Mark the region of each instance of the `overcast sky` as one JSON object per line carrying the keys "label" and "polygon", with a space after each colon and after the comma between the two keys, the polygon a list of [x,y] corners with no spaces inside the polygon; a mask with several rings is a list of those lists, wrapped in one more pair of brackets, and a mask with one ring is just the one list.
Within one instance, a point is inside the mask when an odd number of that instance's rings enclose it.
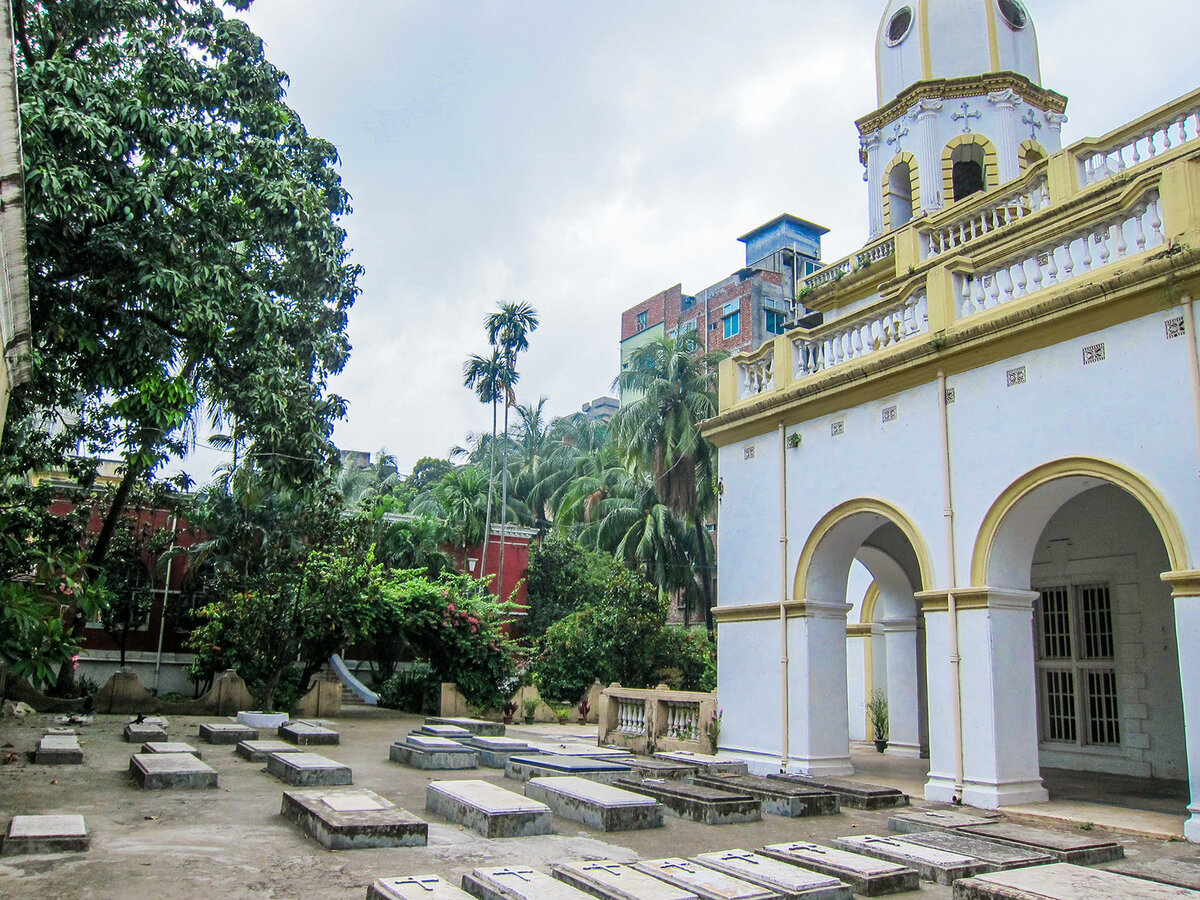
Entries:
{"label": "overcast sky", "polygon": [[[333,388],[351,402],[334,438],[343,449],[390,450],[405,472],[423,455],[443,456],[469,432],[489,429],[490,413],[461,385],[464,359],[487,350],[483,319],[500,301],[525,300],[537,308],[543,322],[519,362],[521,402],[547,395],[553,415],[567,414],[609,392],[619,364],[620,311],[677,282],[692,294],[744,265],[737,236],[785,211],[828,226],[824,258],[835,260],[866,240],[866,195],[853,120],[875,109],[873,46],[885,0],[610,0],[588,4],[554,0],[258,0],[245,17],[266,42],[269,58],[290,75],[289,100],[311,131],[337,144],[355,212],[345,223],[355,258],[367,270],[350,321],[353,357]],[[1065,143],[1108,131],[1200,85],[1196,0],[1026,0],[1039,36],[1044,85],[1070,97]]]}

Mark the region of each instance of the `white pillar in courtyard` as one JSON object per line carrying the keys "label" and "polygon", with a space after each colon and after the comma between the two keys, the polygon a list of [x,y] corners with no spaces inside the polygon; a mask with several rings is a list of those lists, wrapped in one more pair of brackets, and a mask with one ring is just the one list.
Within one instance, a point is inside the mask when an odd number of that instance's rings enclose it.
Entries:
{"label": "white pillar in courtyard", "polygon": [[917,625],[916,618],[886,619],[882,624],[886,642],[887,687],[889,720],[888,754],[916,758],[921,756],[921,744],[919,715]]}
{"label": "white pillar in courtyard", "polygon": [[1197,635],[1200,635],[1200,575],[1193,573],[1178,573],[1189,577],[1186,581],[1173,579],[1174,572],[1164,575],[1164,580],[1175,582],[1174,599],[1176,632],[1179,651],[1178,656],[1182,691],[1187,762],[1190,791],[1189,816],[1184,825],[1184,836],[1189,841],[1200,842],[1200,653],[1194,652]]}
{"label": "white pillar in courtyard", "polygon": [[853,772],[849,749],[849,727],[847,702],[846,647],[847,612],[852,608],[849,604],[807,600],[801,617],[789,620],[789,704],[790,708],[789,753],[789,769],[813,775],[838,776]]}
{"label": "white pillar in courtyard", "polygon": [[[970,703],[962,708],[963,770],[963,803],[985,809],[1049,800],[1041,781],[1038,753],[1034,643],[1032,633],[1032,605],[1038,594],[1032,591],[989,588],[968,588],[957,591],[961,694]],[[954,732],[951,707],[949,617],[945,590],[919,594],[925,613],[929,703],[930,772],[924,795],[930,801],[951,802],[954,795]]]}

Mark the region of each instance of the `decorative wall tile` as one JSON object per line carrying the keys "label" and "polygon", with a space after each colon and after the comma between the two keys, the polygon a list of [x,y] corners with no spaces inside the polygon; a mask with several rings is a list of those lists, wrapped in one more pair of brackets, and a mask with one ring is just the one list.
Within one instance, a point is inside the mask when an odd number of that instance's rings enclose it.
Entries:
{"label": "decorative wall tile", "polygon": [[1088,365],[1096,362],[1103,361],[1106,357],[1106,348],[1104,342],[1083,347],[1082,356],[1083,365]]}
{"label": "decorative wall tile", "polygon": [[1167,320],[1165,324],[1166,339],[1172,339],[1184,336],[1186,332],[1184,316],[1180,316]]}
{"label": "decorative wall tile", "polygon": [[1016,368],[1008,370],[1006,374],[1007,382],[1007,386],[1011,387],[1027,383],[1027,374],[1025,365]]}
{"label": "decorative wall tile", "polygon": [[754,445],[751,445],[744,448],[744,460],[750,460],[755,458],[756,449]]}
{"label": "decorative wall tile", "polygon": [[845,424],[844,420],[840,420],[832,423],[831,426],[831,436],[839,436],[844,434]]}
{"label": "decorative wall tile", "polygon": [[891,422],[896,420],[898,415],[898,410],[896,405],[892,405],[883,408],[882,413],[882,422],[886,423]]}

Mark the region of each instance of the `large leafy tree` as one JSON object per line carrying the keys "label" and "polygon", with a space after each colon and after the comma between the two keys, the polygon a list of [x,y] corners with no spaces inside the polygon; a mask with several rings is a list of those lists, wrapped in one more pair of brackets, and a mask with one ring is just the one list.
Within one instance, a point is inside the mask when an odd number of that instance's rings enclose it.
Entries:
{"label": "large leafy tree", "polygon": [[126,474],[91,553],[93,565],[102,561],[132,486],[183,449],[199,415],[233,422],[239,438],[254,445],[258,470],[280,482],[303,483],[332,459],[331,423],[344,412],[344,401],[325,390],[347,358],[346,313],[356,297],[359,268],[349,261],[339,218],[349,212],[349,198],[335,170],[336,149],[308,132],[284,99],[285,76],[264,57],[262,41],[226,10],[245,10],[252,0],[15,0],[13,7],[24,148],[35,366],[34,380],[14,394],[1,465],[11,473],[52,462],[82,442],[96,452],[120,451]]}

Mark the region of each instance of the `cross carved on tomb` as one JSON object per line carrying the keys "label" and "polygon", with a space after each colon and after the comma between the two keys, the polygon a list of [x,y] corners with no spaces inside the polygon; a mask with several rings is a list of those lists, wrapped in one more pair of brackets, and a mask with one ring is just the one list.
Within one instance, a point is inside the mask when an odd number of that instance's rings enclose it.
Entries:
{"label": "cross carved on tomb", "polygon": [[826,850],[818,845],[805,843],[796,843],[789,845],[788,850],[791,851],[807,851],[820,854],[824,854]]}
{"label": "cross carved on tomb", "polygon": [[961,120],[963,123],[963,133],[969,133],[971,129],[970,119],[975,118],[981,118],[981,113],[976,110],[972,110],[968,102],[964,100],[961,106],[961,112],[955,113],[950,117],[954,120]]}
{"label": "cross carved on tomb", "polygon": [[1035,110],[1032,107],[1027,110],[1026,114],[1022,117],[1021,122],[1030,126],[1030,139],[1035,140],[1037,136],[1037,131],[1043,127],[1043,123],[1039,121]]}
{"label": "cross carved on tomb", "polygon": [[532,869],[525,868],[519,869],[509,869],[505,869],[495,871],[491,874],[495,877],[499,877],[510,876],[520,878],[522,881],[529,882],[533,880],[527,876],[534,874]]}
{"label": "cross carved on tomb", "polygon": [[415,877],[410,877],[396,880],[392,883],[397,886],[402,885],[415,885],[427,892],[434,892],[439,879],[435,876],[425,878]]}
{"label": "cross carved on tomb", "polygon": [[607,871],[611,874],[616,875],[620,874],[623,867],[619,864],[613,863],[592,863],[582,867],[584,871],[602,870]]}
{"label": "cross carved on tomb", "polygon": [[873,844],[881,844],[894,847],[900,846],[896,842],[890,839],[886,838],[870,837],[865,840],[864,843]]}
{"label": "cross carved on tomb", "polygon": [[690,874],[696,874],[692,864],[686,861],[682,861],[678,862],[665,862],[659,867],[664,870],[674,868],[680,869]]}

